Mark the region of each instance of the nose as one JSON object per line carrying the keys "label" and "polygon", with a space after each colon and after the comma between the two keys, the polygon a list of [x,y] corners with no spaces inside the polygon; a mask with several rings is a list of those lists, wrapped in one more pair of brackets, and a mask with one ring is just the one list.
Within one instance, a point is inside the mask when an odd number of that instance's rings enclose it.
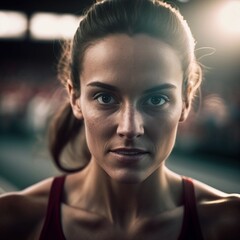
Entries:
{"label": "nose", "polygon": [[127,106],[119,112],[120,116],[119,118],[117,130],[117,134],[121,137],[125,138],[130,139],[142,136],[144,134],[144,130],[143,117],[140,111],[137,110],[136,107],[130,105],[128,106]]}

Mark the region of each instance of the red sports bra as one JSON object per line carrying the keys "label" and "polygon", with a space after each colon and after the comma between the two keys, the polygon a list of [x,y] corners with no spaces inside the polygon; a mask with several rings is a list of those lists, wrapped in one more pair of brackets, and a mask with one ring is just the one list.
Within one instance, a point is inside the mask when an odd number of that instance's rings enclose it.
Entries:
{"label": "red sports bra", "polygon": [[[55,239],[60,240],[66,240],[62,229],[61,222],[61,198],[65,179],[66,175],[54,178],[51,188],[49,198],[46,217],[42,231],[41,230],[40,240],[51,240]],[[189,178],[183,177],[183,182],[184,210],[184,214],[182,228],[178,240],[203,240],[203,238],[201,230],[197,212],[195,195],[193,181]]]}

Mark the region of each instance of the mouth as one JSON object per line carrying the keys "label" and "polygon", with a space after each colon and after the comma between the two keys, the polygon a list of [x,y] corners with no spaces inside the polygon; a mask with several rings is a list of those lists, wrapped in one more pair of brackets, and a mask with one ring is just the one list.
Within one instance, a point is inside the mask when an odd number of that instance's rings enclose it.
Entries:
{"label": "mouth", "polygon": [[135,156],[139,156],[147,154],[149,154],[149,152],[143,149],[135,148],[116,148],[118,149],[114,149],[110,150],[110,152],[118,155],[125,156],[130,156],[128,157]]}

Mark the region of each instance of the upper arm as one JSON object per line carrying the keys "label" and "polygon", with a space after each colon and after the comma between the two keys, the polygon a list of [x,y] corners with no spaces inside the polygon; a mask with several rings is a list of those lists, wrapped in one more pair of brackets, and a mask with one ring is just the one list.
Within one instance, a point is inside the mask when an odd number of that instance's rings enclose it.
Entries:
{"label": "upper arm", "polygon": [[224,240],[233,239],[231,240],[240,239],[240,223],[239,219],[240,213],[240,195],[236,194],[227,194],[218,190],[198,181],[194,181],[195,190],[196,198],[198,204],[198,208],[199,218],[201,225],[203,234],[205,238],[203,239],[219,240],[223,239]]}
{"label": "upper arm", "polygon": [[220,214],[219,218],[221,219],[220,222],[221,224],[219,228],[220,236],[219,234],[220,239],[228,239],[239,240],[240,238],[240,223],[239,219],[240,215],[240,196],[235,195],[234,197],[233,195],[226,198],[225,204],[223,206],[222,214]]}
{"label": "upper arm", "polygon": [[33,236],[35,232],[38,232],[39,227],[44,220],[47,207],[48,199],[48,195],[51,183],[51,180],[48,180],[41,183],[31,187],[21,192],[15,193],[11,193],[5,194],[0,197],[0,231],[1,239],[34,239],[29,236]]}
{"label": "upper arm", "polygon": [[19,239],[27,239],[27,229],[29,225],[29,223],[31,223],[30,219],[28,219],[28,200],[24,199],[24,197],[20,195],[13,193],[14,194],[9,194],[0,198],[0,230],[1,238],[6,239],[14,239],[18,238]]}
{"label": "upper arm", "polygon": [[236,195],[229,195],[229,196],[222,198],[217,199],[213,201],[206,201],[199,206],[199,216],[202,228],[203,236],[204,234],[205,239],[218,240],[229,240],[227,239],[236,240],[240,240],[240,223],[239,219],[240,213],[240,197]]}

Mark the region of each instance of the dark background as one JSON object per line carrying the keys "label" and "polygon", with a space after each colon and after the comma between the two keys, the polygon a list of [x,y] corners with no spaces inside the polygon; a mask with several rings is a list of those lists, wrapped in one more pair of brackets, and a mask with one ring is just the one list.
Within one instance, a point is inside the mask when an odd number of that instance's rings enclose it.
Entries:
{"label": "dark background", "polygon": [[[189,24],[197,43],[196,48],[196,54],[204,68],[204,77],[202,89],[201,109],[197,112],[192,111],[191,115],[187,122],[181,126],[174,151],[168,163],[169,167],[178,172],[198,179],[222,190],[229,192],[240,192],[240,108],[240,17],[235,19],[239,22],[238,34],[225,31],[218,18],[219,9],[229,0],[190,0],[184,3],[180,1],[169,1],[174,5],[179,8]],[[63,95],[59,87],[56,76],[56,66],[59,55],[60,45],[60,40],[47,41],[33,40],[28,32],[24,38],[16,40],[10,39],[0,39],[0,187],[5,191],[16,189],[21,189],[49,176],[59,174],[51,162],[47,149],[46,135],[49,118],[53,112]],[[69,13],[79,15],[94,1],[81,0],[53,1],[8,0],[0,2],[0,10],[14,10],[26,13],[29,20],[35,12]]]}

